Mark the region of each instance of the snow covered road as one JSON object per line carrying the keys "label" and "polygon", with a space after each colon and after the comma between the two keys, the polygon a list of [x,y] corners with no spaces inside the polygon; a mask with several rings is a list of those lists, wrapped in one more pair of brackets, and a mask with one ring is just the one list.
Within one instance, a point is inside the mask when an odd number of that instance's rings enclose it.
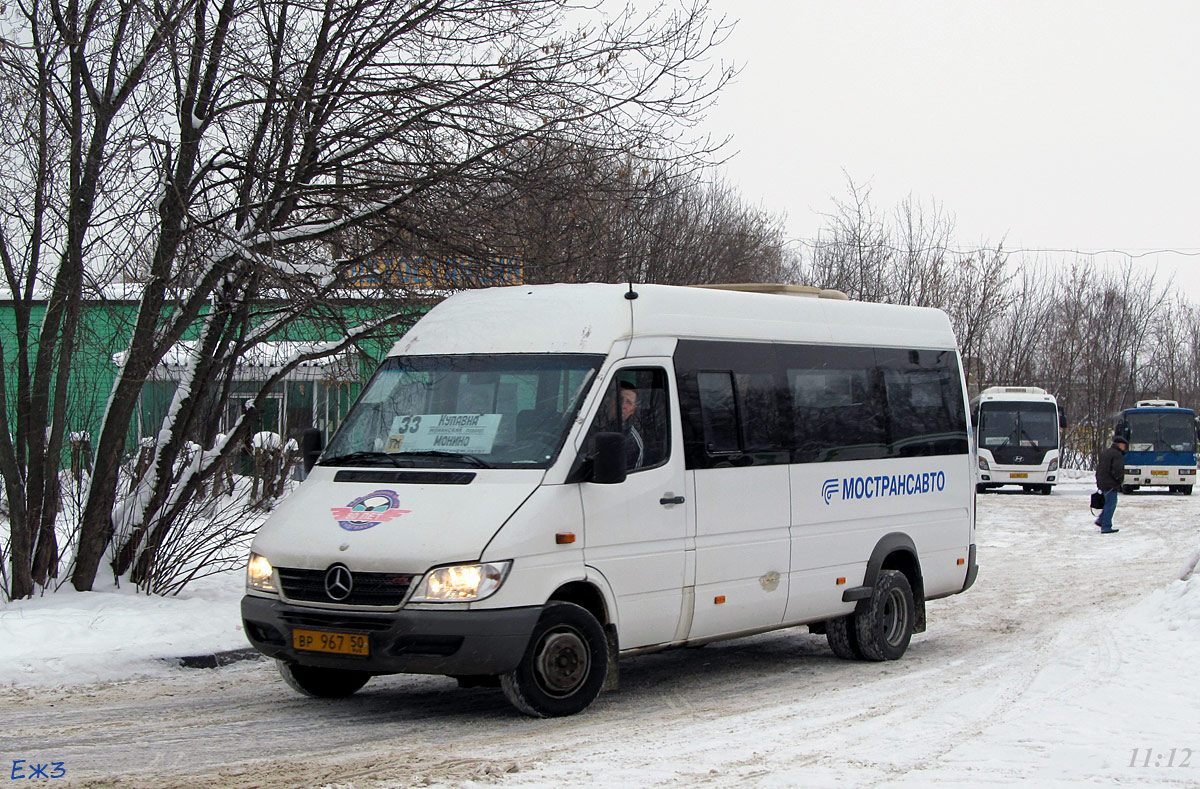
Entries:
{"label": "snow covered road", "polygon": [[1085,483],[1071,483],[1047,497],[1001,492],[979,497],[979,580],[967,594],[929,603],[929,626],[900,661],[880,664],[841,661],[804,628],[622,661],[620,692],[605,694],[584,714],[565,719],[531,720],[519,716],[496,689],[459,689],[449,678],[404,676],[377,678],[350,700],[322,701],[299,697],[283,685],[269,662],[249,661],[214,670],[159,670],[119,681],[48,686],[16,682],[0,691],[0,754],[6,770],[60,762],[66,775],[56,785],[140,787],[193,786],[321,787],[492,786],[846,786],[1003,785],[1032,780],[1039,786],[1128,785],[1194,786],[1200,784],[1200,706],[1194,666],[1200,651],[1200,577],[1183,582],[1178,575],[1200,547],[1200,498],[1152,494],[1122,496],[1116,519],[1121,533],[1102,537],[1091,524]]}

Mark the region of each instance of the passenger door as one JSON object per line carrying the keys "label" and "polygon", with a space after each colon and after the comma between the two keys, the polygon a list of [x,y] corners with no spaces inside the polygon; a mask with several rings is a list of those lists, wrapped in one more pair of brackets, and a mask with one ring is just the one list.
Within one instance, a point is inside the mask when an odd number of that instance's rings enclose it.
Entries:
{"label": "passenger door", "polygon": [[688,638],[693,639],[735,633],[779,625],[783,621],[788,597],[790,561],[790,512],[787,452],[780,447],[777,381],[770,367],[773,359],[770,345],[748,350],[736,358],[722,356],[722,349],[715,342],[699,364],[710,367],[695,372],[696,401],[689,419],[699,427],[701,441],[694,476],[696,522],[694,596],[694,612]]}
{"label": "passenger door", "polygon": [[[634,461],[624,482],[617,484],[582,483],[585,563],[605,576],[616,598],[620,645],[623,649],[669,642],[675,639],[680,621],[685,579],[685,545],[690,504],[685,497],[685,480],[679,427],[675,418],[678,400],[669,361],[641,359],[614,370],[605,385],[604,395],[592,418],[592,426],[581,450],[585,454],[590,453],[590,437],[595,431],[636,430],[637,439],[627,432],[627,446],[635,447],[640,438],[641,461]],[[630,386],[636,391],[636,407],[631,413],[629,407]],[[623,402],[625,419],[617,418]]]}

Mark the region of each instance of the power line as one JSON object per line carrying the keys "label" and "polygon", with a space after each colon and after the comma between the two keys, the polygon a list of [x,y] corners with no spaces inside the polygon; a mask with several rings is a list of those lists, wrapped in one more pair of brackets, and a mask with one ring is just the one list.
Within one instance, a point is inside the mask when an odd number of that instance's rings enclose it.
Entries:
{"label": "power line", "polygon": [[[1139,251],[1115,249],[1085,250],[1066,248],[1045,248],[1023,247],[1008,249],[998,246],[957,247],[939,245],[915,248],[894,246],[888,243],[867,243],[862,246],[879,248],[894,252],[915,252],[922,253],[937,251],[960,255],[969,255],[981,252],[1008,254],[1072,254],[1087,257],[1106,255],[1119,255],[1133,259],[1141,258],[1157,255],[1177,255],[1187,257],[1200,257],[1200,248],[1144,248]],[[852,246],[852,243],[837,241],[821,241],[810,239],[796,238],[790,239],[790,243],[814,249],[833,246]]]}

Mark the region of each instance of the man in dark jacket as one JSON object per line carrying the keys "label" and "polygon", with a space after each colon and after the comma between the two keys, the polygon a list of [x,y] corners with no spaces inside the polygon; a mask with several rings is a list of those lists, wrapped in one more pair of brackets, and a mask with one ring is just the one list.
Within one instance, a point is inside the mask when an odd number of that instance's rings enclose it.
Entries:
{"label": "man in dark jacket", "polygon": [[1105,502],[1102,511],[1095,524],[1100,527],[1101,533],[1114,533],[1120,530],[1112,527],[1112,519],[1117,502],[1118,492],[1124,481],[1124,456],[1127,446],[1127,440],[1123,435],[1118,434],[1113,437],[1112,445],[1101,453],[1096,468],[1096,483],[1099,490],[1103,493]]}

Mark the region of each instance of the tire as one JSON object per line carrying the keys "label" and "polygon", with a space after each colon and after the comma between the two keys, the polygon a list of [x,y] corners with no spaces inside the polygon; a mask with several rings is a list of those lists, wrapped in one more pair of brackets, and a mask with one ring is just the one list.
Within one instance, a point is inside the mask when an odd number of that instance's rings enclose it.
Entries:
{"label": "tire", "polygon": [[846,616],[834,618],[826,621],[826,631],[827,639],[832,650],[838,658],[849,660],[863,660],[864,656],[858,641],[857,629],[854,621],[855,617],[851,614]]}
{"label": "tire", "polygon": [[544,609],[534,629],[522,660],[515,670],[500,677],[500,684],[505,696],[520,712],[533,717],[558,717],[577,713],[588,707],[601,692],[608,670],[609,657],[607,641],[602,626],[588,610],[573,603],[551,602]]}
{"label": "tire", "polygon": [[1132,493],[1136,490],[1138,486],[1128,485],[1123,485],[1119,488],[1122,495],[1128,495]]}
{"label": "tire", "polygon": [[1182,485],[1181,488],[1181,493],[1188,496],[1192,495],[1193,485]]}
{"label": "tire", "polygon": [[881,570],[864,611],[854,617],[860,647],[866,660],[878,661],[899,659],[907,649],[914,629],[915,617],[915,604],[911,587],[906,576],[897,570]]}
{"label": "tire", "polygon": [[370,673],[339,669],[313,667],[287,663],[279,659],[277,663],[279,672],[286,684],[299,693],[313,698],[343,698],[351,695],[363,687],[372,678]]}
{"label": "tire", "polygon": [[1053,488],[1051,484],[1040,485],[1039,492],[1043,495],[1051,495]]}

